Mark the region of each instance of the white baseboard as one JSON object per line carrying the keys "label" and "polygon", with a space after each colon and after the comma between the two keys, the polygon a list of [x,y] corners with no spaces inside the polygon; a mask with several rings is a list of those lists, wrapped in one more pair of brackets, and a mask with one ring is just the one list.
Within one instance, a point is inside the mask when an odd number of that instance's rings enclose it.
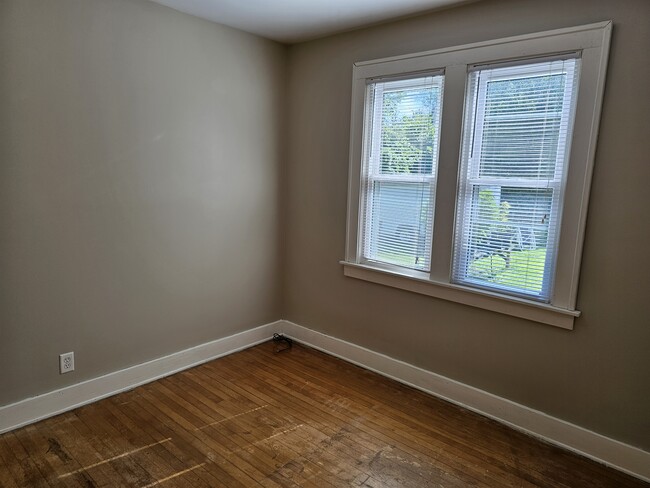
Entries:
{"label": "white baseboard", "polygon": [[167,356],[75,384],[58,390],[0,407],[0,433],[8,431],[64,412],[172,374],[200,364],[250,347],[270,339],[275,331],[279,330],[283,323],[278,321],[171,354]]}
{"label": "white baseboard", "polygon": [[413,387],[456,404],[550,443],[567,449],[646,481],[650,481],[650,453],[604,436],[495,395],[359,346],[309,329],[288,321],[280,321],[279,328],[285,335],[299,342]]}

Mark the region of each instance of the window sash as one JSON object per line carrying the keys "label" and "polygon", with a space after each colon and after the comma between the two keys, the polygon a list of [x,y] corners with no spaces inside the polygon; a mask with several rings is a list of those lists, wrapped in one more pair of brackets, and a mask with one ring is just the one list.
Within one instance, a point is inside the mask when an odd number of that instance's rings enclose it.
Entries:
{"label": "window sash", "polygon": [[[369,80],[366,87],[364,118],[364,134],[363,167],[361,181],[361,207],[363,211],[360,221],[360,262],[379,264],[384,267],[426,272],[430,271],[431,250],[435,202],[436,177],[440,134],[440,122],[444,75],[438,70],[432,72],[416,73],[404,77]],[[431,169],[422,161],[415,162],[416,173],[386,172],[382,158],[384,102],[384,94],[417,89],[437,90],[437,100],[430,102],[435,109],[431,115],[434,132],[431,151]],[[419,205],[419,209],[409,212],[411,218],[400,224],[397,220],[400,209],[404,212],[408,203]],[[382,202],[382,186],[387,190]],[[388,192],[392,185],[393,198]]]}
{"label": "window sash", "polygon": [[[452,282],[549,303],[552,297],[558,249],[563,197],[577,95],[577,75],[579,71],[579,53],[560,60],[537,59],[533,61],[525,59],[505,67],[486,65],[469,72],[467,83],[468,87],[465,105],[465,125],[463,131],[463,150],[461,156],[461,178],[457,204],[457,223],[452,265]],[[526,125],[515,121],[544,121],[558,118],[557,143],[553,160],[553,174],[540,177],[486,177],[481,174],[486,141],[485,125],[495,120],[514,121],[512,127],[522,127],[522,133],[529,133]],[[543,265],[539,262],[539,249],[525,255],[522,246],[515,247],[517,236],[521,235],[524,224],[510,223],[507,214],[503,223],[490,225],[479,222],[477,213],[481,211],[481,188],[498,188],[498,195],[502,194],[504,188],[526,190],[534,196],[534,189],[550,189],[552,194],[547,229],[540,231],[531,219],[525,232],[531,235],[546,234]],[[506,105],[505,114],[487,114],[488,100],[489,83],[531,79],[556,75],[565,76],[559,110],[541,110],[537,113],[524,110],[518,113],[507,95],[496,99]],[[510,168],[518,171],[533,170],[537,161],[538,171],[543,171],[542,159],[529,161],[519,157],[516,165],[507,163],[512,154],[519,156],[524,148],[513,145],[509,140],[504,146],[512,152],[496,167],[503,170]],[[518,271],[512,271],[514,258],[524,256],[527,261],[516,265]],[[524,101],[536,102],[539,93],[532,91]],[[546,128],[541,125],[541,145],[547,141]],[[497,154],[505,148],[497,142],[493,150]],[[541,265],[541,285],[537,285]],[[547,88],[547,97],[551,96],[550,88]],[[482,195],[492,195],[488,189]],[[480,235],[485,236],[481,242]]]}

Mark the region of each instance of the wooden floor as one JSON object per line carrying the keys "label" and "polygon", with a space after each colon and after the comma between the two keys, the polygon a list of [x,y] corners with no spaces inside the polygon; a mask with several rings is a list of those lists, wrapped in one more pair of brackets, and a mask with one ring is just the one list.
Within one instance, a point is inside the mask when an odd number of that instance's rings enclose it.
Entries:
{"label": "wooden floor", "polygon": [[649,485],[601,465],[537,441],[487,419],[324,354],[295,345],[292,350],[274,354],[274,343],[266,343],[73,411],[0,436],[0,487],[153,487],[340,487],[506,487],[637,487]]}

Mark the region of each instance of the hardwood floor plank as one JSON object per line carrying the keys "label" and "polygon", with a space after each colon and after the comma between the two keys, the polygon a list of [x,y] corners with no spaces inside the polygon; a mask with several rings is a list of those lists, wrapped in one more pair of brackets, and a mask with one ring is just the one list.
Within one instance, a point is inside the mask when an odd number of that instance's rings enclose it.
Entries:
{"label": "hardwood floor plank", "polygon": [[[331,411],[335,412],[343,419],[350,417],[364,420],[365,425],[373,432],[377,433],[384,429],[373,421],[378,418],[372,411],[364,412],[354,404],[353,400],[338,393],[329,396],[310,387],[292,395],[301,400],[309,403],[326,412]],[[259,375],[264,377],[266,385],[272,385],[274,389],[281,391],[284,397],[289,397],[298,388],[287,379],[279,375],[268,373],[269,364],[265,362],[265,366],[254,370]],[[388,418],[383,419],[390,428],[385,430],[384,436],[388,434],[388,441],[394,443],[406,440],[406,444],[411,441],[417,441],[418,433],[414,431],[410,432],[405,429],[403,425],[394,422]],[[239,382],[249,382],[248,378],[238,378]],[[421,449],[427,448],[419,442]],[[252,364],[247,364],[249,368],[254,368]],[[229,373],[234,375],[234,370]],[[282,375],[287,373],[283,370]]]}
{"label": "hardwood floor plank", "polygon": [[26,452],[17,437],[15,432],[10,432],[1,436],[5,443],[6,450],[10,464],[10,470],[13,466],[12,473],[16,482],[20,486],[32,486],[38,488],[42,488],[51,486],[38,468],[36,462],[32,458],[31,453]]}
{"label": "hardwood floor plank", "polygon": [[50,427],[66,453],[77,462],[76,470],[90,477],[98,487],[105,487],[116,486],[125,487],[130,486],[127,479],[114,463],[106,462],[102,442],[94,436],[88,434],[85,426],[76,415],[64,415],[54,419],[62,418],[66,421],[55,423]]}
{"label": "hardwood floor plank", "polygon": [[154,477],[155,481],[150,484],[164,480],[174,479],[183,476],[183,480],[193,480],[192,486],[210,486],[204,484],[194,471],[202,464],[199,460],[186,465],[179,463],[177,458],[171,455],[168,448],[173,445],[173,438],[152,439],[146,435],[126,417],[120,414],[115,414],[110,406],[106,406],[106,419],[109,425],[113,426],[120,437],[124,439],[132,446],[142,445],[146,448],[140,448],[135,456],[138,463]]}
{"label": "hardwood floor plank", "polygon": [[80,410],[78,416],[91,428],[97,432],[113,454],[111,462],[115,464],[128,466],[130,470],[138,479],[138,485],[150,484],[161,478],[168,476],[173,470],[157,455],[162,444],[170,442],[171,438],[152,443],[148,443],[138,438],[113,417],[109,410],[102,405],[101,409],[94,404]]}
{"label": "hardwood floor plank", "polygon": [[[328,467],[340,472],[345,468],[349,470],[353,470],[358,467],[359,463],[353,461],[359,452],[360,445],[355,445],[355,449],[350,450],[348,457],[340,456],[335,459],[336,463],[323,463]],[[192,382],[205,392],[209,392],[214,390],[223,391],[227,388],[217,383],[208,382],[199,377],[194,377],[190,371],[183,375],[179,375],[186,379],[192,377]],[[286,410],[284,406],[280,406],[263,403],[256,407],[242,413],[236,416],[251,415],[251,412],[259,412],[264,415],[268,409],[270,412],[281,411],[286,415]],[[337,440],[341,437],[340,432],[328,429],[320,429],[330,431],[323,434],[327,438],[316,446],[314,451],[308,454],[312,456],[317,456],[322,448],[323,443],[332,446],[333,442]],[[366,480],[372,479],[368,473],[360,473],[359,478]],[[333,446],[338,454],[343,448],[343,444],[339,443]],[[225,422],[233,419],[225,419],[219,422]],[[297,430],[298,435],[303,430]],[[345,483],[349,483],[347,479],[344,479]],[[337,473],[340,479],[342,477]],[[372,451],[373,454],[377,451]]]}
{"label": "hardwood floor plank", "polygon": [[[274,403],[273,395],[278,393],[276,389],[272,388],[268,391],[264,383],[258,381],[260,388],[253,388],[245,385],[246,381],[245,378],[236,378],[236,371],[232,370],[222,374],[212,375],[213,379],[223,382],[220,386],[225,387],[229,384],[231,388],[241,390],[242,394],[261,395],[262,401]],[[324,410],[320,408],[322,404],[304,398],[300,398],[295,406],[296,410],[301,412],[301,416],[308,415],[313,418],[314,411],[325,416],[327,422],[333,422],[339,425],[346,425],[347,416],[328,408]],[[380,432],[365,428],[365,430],[375,435],[375,442],[379,437],[379,441],[386,445],[391,445],[391,439],[384,436]],[[280,396],[285,405],[294,401],[290,398],[292,397],[284,394]],[[466,479],[457,486],[468,486],[468,484],[477,484],[476,480]],[[366,436],[367,434],[361,430],[358,430],[356,435]],[[263,389],[269,392],[270,396],[266,396],[262,391]],[[228,376],[229,380],[225,380],[224,376]],[[224,365],[222,364],[218,367],[222,369]],[[373,435],[368,435],[371,440]],[[451,484],[451,479],[446,481]],[[242,391],[242,387],[248,388]]]}
{"label": "hardwood floor plank", "polygon": [[[541,469],[534,483],[543,486],[576,486],[571,483],[578,483],[582,486],[628,486],[639,486],[638,481],[631,477],[620,478],[620,473],[616,471],[555,447],[536,441],[531,442],[532,439],[485,418],[484,425],[506,431],[521,439],[526,443],[538,446],[540,454],[533,457],[528,460],[538,460],[543,464],[557,456],[562,460],[571,460],[568,468],[558,470],[552,463]],[[445,404],[449,408],[455,409],[464,414],[472,416],[478,415],[463,410],[434,398],[393,382],[387,382],[396,387],[402,388],[407,391],[411,390],[416,396],[422,396],[436,402]],[[360,371],[365,375],[379,376],[343,362],[339,361],[332,361],[338,366]],[[589,467],[593,474],[579,472],[575,474],[571,468],[577,464]],[[263,362],[264,367],[261,371],[269,369],[271,354],[267,351]],[[250,371],[252,366],[246,362],[238,361],[238,365]],[[328,356],[309,350],[309,356],[323,356],[331,360]],[[330,379],[335,376],[326,374],[322,377]],[[301,362],[302,369],[307,369],[308,365]],[[572,480],[568,483],[562,482],[562,479]],[[348,376],[343,383],[348,384]],[[277,373],[278,376],[283,377],[283,373]],[[556,475],[559,470],[561,478]],[[358,376],[357,373],[350,376]]]}
{"label": "hardwood floor plank", "polygon": [[209,466],[219,480],[229,480],[225,486],[231,486],[244,487],[261,485],[255,479],[248,474],[246,469],[242,469],[237,464],[233,463],[227,458],[229,451],[208,437],[197,432],[193,426],[189,426],[182,418],[147,392],[143,392],[139,404],[162,423],[169,426],[180,437],[205,452],[211,462]]}
{"label": "hardwood floor plank", "polygon": [[[393,389],[389,394],[381,396],[381,407],[393,405],[392,416],[400,416],[409,423],[417,423],[419,428],[438,430],[435,434],[440,435],[440,430],[435,425],[448,425],[451,421],[456,428],[447,430],[447,435],[461,442],[470,437],[475,448],[480,448],[484,454],[492,458],[490,462],[500,461],[513,464],[519,468],[524,467],[524,473],[539,474],[533,481],[538,483],[550,474],[556,475],[555,486],[563,486],[559,477],[566,474],[565,467],[561,462],[556,464],[549,473],[548,464],[544,464],[541,470],[534,462],[522,466],[520,461],[535,460],[542,454],[548,455],[549,449],[556,450],[555,454],[563,455],[570,454],[560,449],[540,443],[535,443],[535,452],[525,449],[521,452],[517,451],[518,443],[514,442],[517,438],[528,439],[528,437],[490,420],[426,395],[418,394],[406,396],[407,400],[423,397],[436,408],[423,412],[421,403],[417,412],[410,409],[410,404],[392,382],[377,383],[379,387]],[[325,367],[325,370],[315,368],[311,363],[294,365],[294,369],[303,375],[309,375],[310,369],[316,371],[316,377],[332,386],[331,379],[348,374],[359,367],[342,362],[328,362],[325,354],[323,359],[319,361],[318,368]],[[364,391],[368,374],[362,369],[362,376],[356,379],[353,374],[350,382],[346,382],[345,387],[356,387],[350,390],[353,394]],[[439,422],[430,422],[426,425],[419,421],[423,414],[430,417],[438,414],[440,410],[447,410],[455,415],[441,417]],[[472,429],[481,428],[489,435],[478,437],[472,436]],[[523,447],[530,448],[530,443],[522,442]],[[492,424],[493,428],[483,429],[486,424]],[[294,362],[300,359],[297,355],[290,359]],[[464,425],[470,426],[471,430],[463,429]],[[363,383],[358,383],[359,378]]]}
{"label": "hardwood floor plank", "polygon": [[[494,479],[506,486],[511,482],[518,486],[536,486],[543,478],[529,476],[528,472],[524,473],[510,462],[511,457],[495,456],[495,451],[486,446],[482,447],[478,445],[475,438],[456,434],[456,430],[436,428],[421,420],[419,416],[406,416],[399,405],[390,406],[391,398],[382,395],[379,402],[377,397],[364,393],[363,383],[356,388],[349,388],[337,385],[329,374],[324,380],[313,376],[307,376],[311,381],[309,388],[316,388],[318,392],[326,394],[332,388],[338,386],[339,396],[333,400],[350,404],[354,403],[359,405],[361,409],[370,409],[390,419],[397,426],[406,430],[421,442],[425,443],[432,438],[443,441],[446,447],[446,452],[469,462],[474,462],[478,466],[488,463],[503,473],[505,477]],[[286,386],[296,388],[296,382],[303,381],[306,375],[305,368],[299,370],[286,364],[273,373],[284,379]],[[435,408],[419,414],[428,420],[435,414]],[[269,366],[269,361],[265,361],[265,365]],[[252,363],[248,366],[253,367]]]}
{"label": "hardwood floor plank", "polygon": [[[175,473],[186,472],[187,474],[183,475],[183,479],[189,481],[193,487],[210,487],[213,480],[206,480],[202,475],[203,471],[196,466],[200,466],[208,459],[203,456],[190,458],[181,454],[175,446],[176,440],[174,437],[165,437],[161,435],[153,435],[132,417],[127,414],[128,410],[122,406],[122,408],[117,408],[113,402],[107,402],[105,406],[110,413],[117,419],[135,436],[143,442],[150,444],[155,444],[159,455]],[[163,442],[169,438],[172,442]]]}
{"label": "hardwood floor plank", "polygon": [[74,427],[83,438],[88,441],[92,448],[98,455],[100,460],[82,465],[93,471],[108,464],[110,464],[119,477],[115,480],[122,483],[126,486],[139,486],[153,481],[153,478],[128,456],[125,451],[117,448],[100,424],[95,424],[95,418],[88,413],[89,408],[95,405],[91,405],[75,410],[74,412],[76,419]]}
{"label": "hardwood floor plank", "polygon": [[[267,475],[273,479],[280,475],[276,472],[278,466],[294,460],[299,454],[294,447],[297,432],[304,426],[296,422],[287,421],[285,416],[270,417],[263,412],[256,410],[247,415],[236,415],[224,422],[220,420],[209,421],[205,428],[211,431],[220,430],[231,439],[240,439],[238,447],[233,448],[233,452],[239,455],[249,454],[255,457],[254,463],[259,467],[263,465]],[[300,470],[291,472],[291,480],[302,486],[312,485],[311,478],[319,477],[319,486],[331,486],[329,480],[323,476],[322,469],[313,463],[308,463],[300,466]],[[197,401],[195,405],[202,406],[199,396],[204,398],[205,390],[202,394],[195,392]],[[187,394],[192,394],[193,390],[190,386],[185,385],[183,391]],[[211,411],[207,405],[203,405],[204,410]],[[207,416],[206,421],[211,419]]]}
{"label": "hardwood floor plank", "polygon": [[[273,468],[272,457],[258,445],[270,435],[268,426],[258,425],[254,439],[246,438],[246,434],[251,435],[251,432],[239,433],[222,425],[218,429],[214,422],[218,421],[217,416],[212,413],[204,413],[198,407],[170,389],[167,385],[170,382],[164,382],[158,387],[159,399],[176,409],[183,409],[185,419],[192,419],[192,428],[217,441],[228,449],[230,458],[238,458],[248,466],[253,467],[262,475],[267,475]],[[289,426],[283,426],[288,430]]]}
{"label": "hardwood floor plank", "polygon": [[[381,446],[386,446],[399,449],[404,458],[415,455],[421,462],[426,463],[426,455],[420,453],[421,446],[410,445],[408,440],[404,442],[403,436],[395,430],[378,428],[362,416],[351,415],[346,410],[347,406],[341,403],[330,402],[326,403],[321,399],[314,399],[309,395],[299,392],[291,396],[291,390],[283,387],[280,383],[274,383],[272,387],[257,379],[256,386],[250,386],[248,378],[237,378],[237,385],[231,384],[234,388],[246,389],[250,394],[268,394],[267,401],[275,394],[281,393],[282,400],[285,405],[291,404],[298,411],[302,411],[302,415],[307,415],[313,421],[320,415],[322,420],[326,422],[333,422],[341,427],[347,425],[353,429],[354,435],[362,437],[365,441],[377,443]],[[448,466],[443,466],[440,474],[445,474],[445,482],[449,486],[489,486],[461,470],[455,470]],[[231,376],[236,374],[236,370],[228,370],[226,375]],[[224,364],[220,364],[219,368],[224,370],[228,366]],[[258,371],[258,375],[263,377],[264,372]]]}
{"label": "hardwood floor plank", "polygon": [[187,411],[183,410],[183,414],[179,415],[177,411],[178,405],[165,395],[163,391],[158,389],[147,391],[142,396],[147,399],[150,405],[153,404],[171,419],[178,423],[188,432],[214,450],[225,461],[224,468],[229,469],[230,464],[235,470],[229,471],[235,476],[245,476],[241,479],[250,485],[250,478],[263,486],[277,486],[276,482],[265,477],[263,467],[256,466],[255,461],[245,453],[236,456],[232,455],[232,450],[238,449],[243,441],[223,436],[221,432],[212,433],[213,435],[207,434],[197,427],[203,425],[201,421],[197,420],[196,416]]}
{"label": "hardwood floor plank", "polygon": [[[483,454],[488,456],[487,460],[492,466],[496,462],[510,462],[517,472],[521,472],[521,461],[528,462],[523,472],[524,476],[534,475],[529,481],[542,486],[569,486],[561,482],[562,477],[583,478],[579,480],[592,486],[608,486],[611,474],[619,474],[611,469],[602,466],[550,445],[538,442],[532,443],[539,448],[534,454],[526,456],[519,453],[509,456],[502,456],[508,449],[496,449],[492,438],[489,444],[484,444]],[[316,352],[309,355],[309,359],[319,359],[329,367],[344,368],[338,374],[328,371],[317,370],[316,382],[324,383],[327,388],[335,388],[340,386],[332,379],[342,375],[351,380],[347,380],[341,386],[349,395],[359,397],[363,395],[365,381],[355,386],[354,379],[360,374],[350,374],[360,370],[363,376],[377,376],[353,365],[340,361],[329,361],[329,356]],[[518,443],[512,443],[513,439],[523,440],[523,445],[530,445],[530,438],[495,422],[414,390],[410,397],[423,397],[434,403],[443,404],[463,414],[460,422],[454,420],[454,429],[447,429],[448,435],[457,437],[462,430],[463,421],[468,418],[477,417],[482,420],[482,424],[493,427],[485,431],[501,431],[507,434],[510,442],[510,447],[515,447]],[[586,467],[577,473],[569,472],[561,461],[567,457]],[[299,373],[302,381],[309,373],[312,361],[300,361],[295,367],[295,371]],[[376,404],[380,410],[392,403],[393,395],[382,396],[379,403],[373,398],[369,398],[370,404]],[[389,417],[402,416],[409,411],[403,403],[393,403],[395,408],[389,413]],[[408,424],[420,423],[417,428],[435,428],[436,423],[428,427],[419,422],[417,414],[405,419]],[[470,436],[472,449],[483,441],[483,437]],[[596,469],[594,473],[599,475],[595,480],[582,472]],[[283,363],[285,370],[274,373],[284,378],[290,372]],[[263,364],[268,365],[272,358],[271,354],[267,352]],[[282,363],[299,362],[297,358],[290,358]],[[467,442],[468,436],[457,438],[462,444]],[[544,459],[541,470],[534,461]],[[393,382],[384,382],[392,387],[402,386]],[[440,436],[442,432],[436,431],[436,437]],[[554,463],[554,458],[559,458],[560,462]],[[435,413],[436,408],[426,413]],[[444,425],[453,420],[448,418]]]}
{"label": "hardwood floor plank", "polygon": [[[266,412],[261,412],[263,407],[245,408],[243,412],[232,414],[232,410],[222,410],[221,405],[215,404],[210,400],[211,390],[205,388],[197,389],[195,384],[183,381],[183,375],[177,375],[170,380],[175,391],[185,393],[200,410],[207,413],[206,425],[197,429],[204,430],[221,430],[231,438],[235,437],[243,439],[234,450],[238,452],[247,450],[254,455],[259,465],[265,465],[268,472],[267,476],[274,478],[278,476],[276,472],[278,465],[290,462],[298,455],[291,444],[283,438],[286,433],[295,434],[297,422],[287,422],[285,418],[278,417],[272,418],[266,416]],[[314,476],[313,470],[322,471],[317,466],[311,465],[306,467],[302,465],[299,473],[293,472],[291,476],[293,481],[299,482],[301,486],[308,486],[312,484],[310,478]],[[323,486],[322,480],[318,486]]]}
{"label": "hardwood floor plank", "polygon": [[372,487],[380,488],[460,487],[639,488],[649,484],[520,433],[489,419],[330,356],[296,344],[292,349],[276,354],[272,343],[266,343],[197,367],[0,436],[0,488],[48,487],[93,488],[121,487],[154,488],[260,487],[315,488]]}
{"label": "hardwood floor plank", "polygon": [[190,465],[194,462],[200,462],[210,461],[210,463],[197,470],[196,473],[208,482],[210,486],[231,486],[236,488],[246,486],[233,479],[214,462],[215,457],[213,452],[193,438],[188,440],[183,431],[173,429],[174,425],[164,419],[165,417],[152,415],[145,402],[138,393],[138,400],[133,402],[121,403],[119,396],[114,401],[140,424],[143,428],[149,432],[155,440],[161,440],[171,436],[174,440],[173,445],[165,444],[166,448],[171,449],[184,464]]}
{"label": "hardwood floor plank", "polygon": [[[234,425],[240,428],[254,429],[260,419],[264,424],[273,423],[277,429],[282,423],[279,421],[279,417],[287,417],[286,412],[272,405],[267,404],[263,404],[246,410],[239,414],[228,417],[218,421],[219,425],[226,423],[226,427]],[[309,454],[312,452],[308,449],[318,450],[318,445],[316,440],[302,436],[303,430],[298,428],[294,433],[306,442],[304,450]],[[204,394],[208,394],[215,389],[214,383],[204,382],[199,379],[192,383],[203,390]],[[285,460],[283,469],[290,467],[295,470],[295,462]],[[293,420],[289,417],[290,421],[288,425],[300,423],[297,419]],[[337,479],[334,484],[340,484],[341,479]],[[219,387],[220,392],[225,388]],[[278,457],[275,462],[279,462]]]}
{"label": "hardwood floor plank", "polygon": [[72,459],[61,449],[59,443],[50,432],[46,423],[38,428],[31,424],[15,433],[27,453],[37,452],[39,456],[31,456],[39,468],[39,469],[50,485],[76,488],[83,487],[94,487],[95,483],[91,478],[82,475],[73,477],[63,477],[63,475],[69,472],[77,463]]}
{"label": "hardwood floor plank", "polygon": [[20,482],[24,479],[24,474],[20,468],[16,459],[11,451],[10,447],[8,446],[6,438],[9,434],[0,435],[0,466],[4,468],[2,470],[1,468],[3,485],[10,487],[26,486]]}
{"label": "hardwood floor plank", "polygon": [[0,440],[0,488],[17,488],[18,486],[12,474],[8,468],[9,464],[9,459],[3,451],[4,451],[3,443]]}

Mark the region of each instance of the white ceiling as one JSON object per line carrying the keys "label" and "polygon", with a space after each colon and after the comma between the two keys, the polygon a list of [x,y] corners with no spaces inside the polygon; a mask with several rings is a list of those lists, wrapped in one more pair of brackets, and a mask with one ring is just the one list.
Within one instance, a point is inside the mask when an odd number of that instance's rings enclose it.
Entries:
{"label": "white ceiling", "polygon": [[152,0],[156,2],[187,13],[284,43],[294,43],[417,13],[460,3],[465,3],[469,0]]}

